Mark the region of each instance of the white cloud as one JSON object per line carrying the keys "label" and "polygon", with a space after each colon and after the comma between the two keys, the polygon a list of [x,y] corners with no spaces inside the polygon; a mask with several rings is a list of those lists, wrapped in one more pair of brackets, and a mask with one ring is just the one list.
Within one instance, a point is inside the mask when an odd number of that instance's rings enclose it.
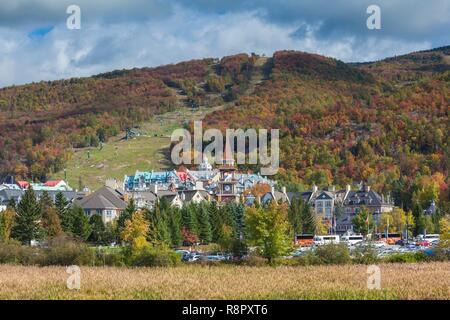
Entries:
{"label": "white cloud", "polygon": [[113,23],[100,22],[82,23],[82,30],[67,30],[64,23],[59,24],[48,34],[41,38],[31,40],[24,31],[0,28],[0,86],[26,83],[31,81],[50,80],[72,77],[85,76],[116,69],[162,65],[197,58],[216,57],[243,52],[271,55],[275,50],[292,49],[318,53],[338,58],[347,61],[364,61],[373,60],[388,56],[431,47],[431,43],[420,41],[404,41],[388,37],[370,37],[361,39],[353,36],[338,38],[324,38],[316,35],[321,23],[309,25],[303,22],[305,32],[300,36],[292,36],[302,22],[297,22],[282,26],[263,19],[258,11],[248,12],[238,12],[219,15],[203,15],[180,8],[175,8],[173,14],[163,21],[159,20],[148,20]]}

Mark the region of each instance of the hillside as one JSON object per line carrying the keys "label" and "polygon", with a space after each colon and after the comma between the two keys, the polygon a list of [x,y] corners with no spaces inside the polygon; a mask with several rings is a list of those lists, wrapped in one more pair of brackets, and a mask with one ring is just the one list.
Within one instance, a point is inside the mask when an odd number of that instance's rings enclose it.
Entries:
{"label": "hillside", "polygon": [[279,181],[293,188],[315,184],[324,186],[333,184],[338,186],[365,181],[381,192],[394,195],[398,204],[410,208],[412,193],[417,192],[435,194],[445,208],[449,209],[449,197],[450,139],[448,135],[450,106],[450,75],[449,46],[431,51],[420,52],[367,64],[347,65],[333,59],[292,51],[276,52],[270,63],[269,80],[260,84],[252,95],[238,97],[235,106],[229,108],[226,113],[210,113],[205,120],[210,127],[227,127],[244,128],[253,127],[280,128],[282,133],[281,152],[281,170],[277,177]]}
{"label": "hillside", "polygon": [[[220,61],[212,59],[196,60],[162,67],[115,71],[87,78],[74,79],[37,83],[0,89],[0,162],[0,178],[10,175],[36,180],[44,180],[63,169],[72,155],[72,150],[89,147],[98,147],[100,143],[120,134],[125,130],[146,121],[151,120],[154,116],[186,107],[214,107],[222,105],[225,99],[232,99],[233,95],[245,89],[246,73],[250,68],[250,58],[246,54],[225,58]],[[223,96],[219,93],[225,90]]]}
{"label": "hillside", "polygon": [[[13,174],[20,177],[44,180],[51,176],[61,176],[62,169],[67,167],[73,182],[76,175],[90,176],[94,167],[108,168],[108,156],[122,162],[123,172],[115,165],[111,167],[119,175],[147,165],[153,169],[164,168],[163,157],[157,156],[149,162],[142,161],[141,156],[133,157],[111,156],[112,150],[129,148],[119,139],[127,128],[154,122],[155,116],[186,108],[209,110],[202,115],[208,127],[281,128],[281,170],[276,179],[292,188],[299,188],[303,185],[344,185],[352,182],[367,181],[383,192],[397,194],[397,199],[403,197],[408,204],[408,194],[423,187],[426,181],[434,181],[441,200],[449,201],[448,174],[450,163],[449,116],[450,86],[450,46],[368,63],[350,64],[318,55],[292,51],[281,51],[268,58],[243,54],[217,59],[196,60],[162,67],[115,71],[87,78],[35,83],[27,85],[0,89],[0,130],[5,133],[0,138],[0,173],[3,177]],[[166,142],[157,141],[149,152],[158,155],[166,146]],[[89,163],[85,158],[87,148],[94,149]],[[104,143],[104,149],[97,152],[100,142]],[[104,174],[98,174],[96,179],[102,179]],[[145,150],[138,145],[135,150]],[[185,120],[193,120],[189,115]]]}
{"label": "hillside", "polygon": [[156,170],[166,170],[172,168],[172,164],[168,160],[168,155],[170,151],[170,136],[173,130],[183,126],[186,120],[202,120],[206,114],[223,107],[193,109],[186,107],[182,107],[174,111],[155,116],[151,119],[140,124],[134,130],[140,135],[129,140],[125,139],[126,134],[122,133],[117,136],[111,138],[100,146],[74,149],[64,169],[52,175],[51,179],[66,179],[73,187],[87,186],[93,191],[104,185],[105,180],[111,178],[123,181],[124,175],[132,174],[137,170],[143,171]]}

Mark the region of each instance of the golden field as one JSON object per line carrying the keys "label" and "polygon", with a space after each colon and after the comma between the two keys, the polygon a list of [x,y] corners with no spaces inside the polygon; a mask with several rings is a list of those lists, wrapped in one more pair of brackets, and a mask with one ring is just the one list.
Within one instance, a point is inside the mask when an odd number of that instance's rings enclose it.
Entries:
{"label": "golden field", "polygon": [[435,262],[433,263],[401,264],[381,264],[381,290],[367,290],[367,266],[361,265],[296,267],[283,266],[277,267],[263,266],[256,267],[221,265],[217,266],[197,265],[187,265],[171,268],[129,268],[107,267],[81,267],[81,290],[69,290],[66,286],[67,275],[65,267],[40,267],[0,265],[0,299],[445,299],[450,300],[450,262]]}

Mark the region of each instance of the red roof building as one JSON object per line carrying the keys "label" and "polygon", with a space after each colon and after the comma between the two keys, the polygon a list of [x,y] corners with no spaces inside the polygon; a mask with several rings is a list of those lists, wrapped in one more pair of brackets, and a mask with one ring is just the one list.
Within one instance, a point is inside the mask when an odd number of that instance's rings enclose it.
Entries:
{"label": "red roof building", "polygon": [[54,187],[58,186],[62,181],[63,183],[63,180],[51,180],[47,181],[44,185],[44,186],[49,187]]}
{"label": "red roof building", "polygon": [[29,182],[25,181],[17,181],[16,183],[19,187],[23,189],[27,189],[29,186],[30,185]]}

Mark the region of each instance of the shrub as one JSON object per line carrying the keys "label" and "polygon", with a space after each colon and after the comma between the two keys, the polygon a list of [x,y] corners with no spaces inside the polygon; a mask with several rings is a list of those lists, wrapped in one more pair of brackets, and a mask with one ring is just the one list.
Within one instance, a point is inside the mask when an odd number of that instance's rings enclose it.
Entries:
{"label": "shrub", "polygon": [[313,254],[319,259],[320,263],[325,264],[346,264],[351,262],[351,258],[347,246],[343,244],[326,244],[328,245],[323,245],[316,248]]}
{"label": "shrub", "polygon": [[249,254],[249,255],[242,259],[237,262],[238,264],[248,266],[253,266],[257,267],[258,266],[262,266],[267,265],[267,260],[253,252]]}
{"label": "shrub", "polygon": [[125,264],[125,258],[122,252],[121,251],[117,252],[105,252],[99,251],[97,250],[95,254],[95,265],[98,266],[124,266]]}
{"label": "shrub", "polygon": [[352,253],[352,257],[353,263],[360,264],[368,264],[366,265],[378,263],[379,259],[377,253],[374,247],[370,246],[363,246],[355,249]]}
{"label": "shrub", "polygon": [[397,253],[388,256],[383,259],[384,262],[393,263],[410,263],[421,262],[429,260],[429,258],[424,252],[420,251],[418,252]]}
{"label": "shrub", "polygon": [[93,264],[94,260],[94,256],[93,251],[88,248],[85,244],[78,242],[66,237],[60,237],[51,240],[48,245],[48,248],[43,249],[44,253],[41,257],[39,264],[44,266],[53,265],[61,265],[65,266],[72,265],[84,265]]}
{"label": "shrub", "polygon": [[149,266],[154,267],[175,266],[181,263],[181,256],[173,251],[165,245],[157,245],[152,247],[142,249],[139,253],[133,255],[130,262],[134,266]]}
{"label": "shrub", "polygon": [[431,256],[430,258],[436,261],[446,261],[450,260],[450,251],[449,240],[445,240],[440,242],[439,245],[432,249]]}
{"label": "shrub", "polygon": [[299,256],[292,259],[294,265],[307,266],[314,265],[318,265],[322,263],[323,263],[317,255],[312,251],[308,251]]}
{"label": "shrub", "polygon": [[17,242],[10,242],[6,243],[0,243],[0,264],[13,264],[32,265],[36,264],[40,258],[40,253],[38,249],[33,247],[23,246]]}

